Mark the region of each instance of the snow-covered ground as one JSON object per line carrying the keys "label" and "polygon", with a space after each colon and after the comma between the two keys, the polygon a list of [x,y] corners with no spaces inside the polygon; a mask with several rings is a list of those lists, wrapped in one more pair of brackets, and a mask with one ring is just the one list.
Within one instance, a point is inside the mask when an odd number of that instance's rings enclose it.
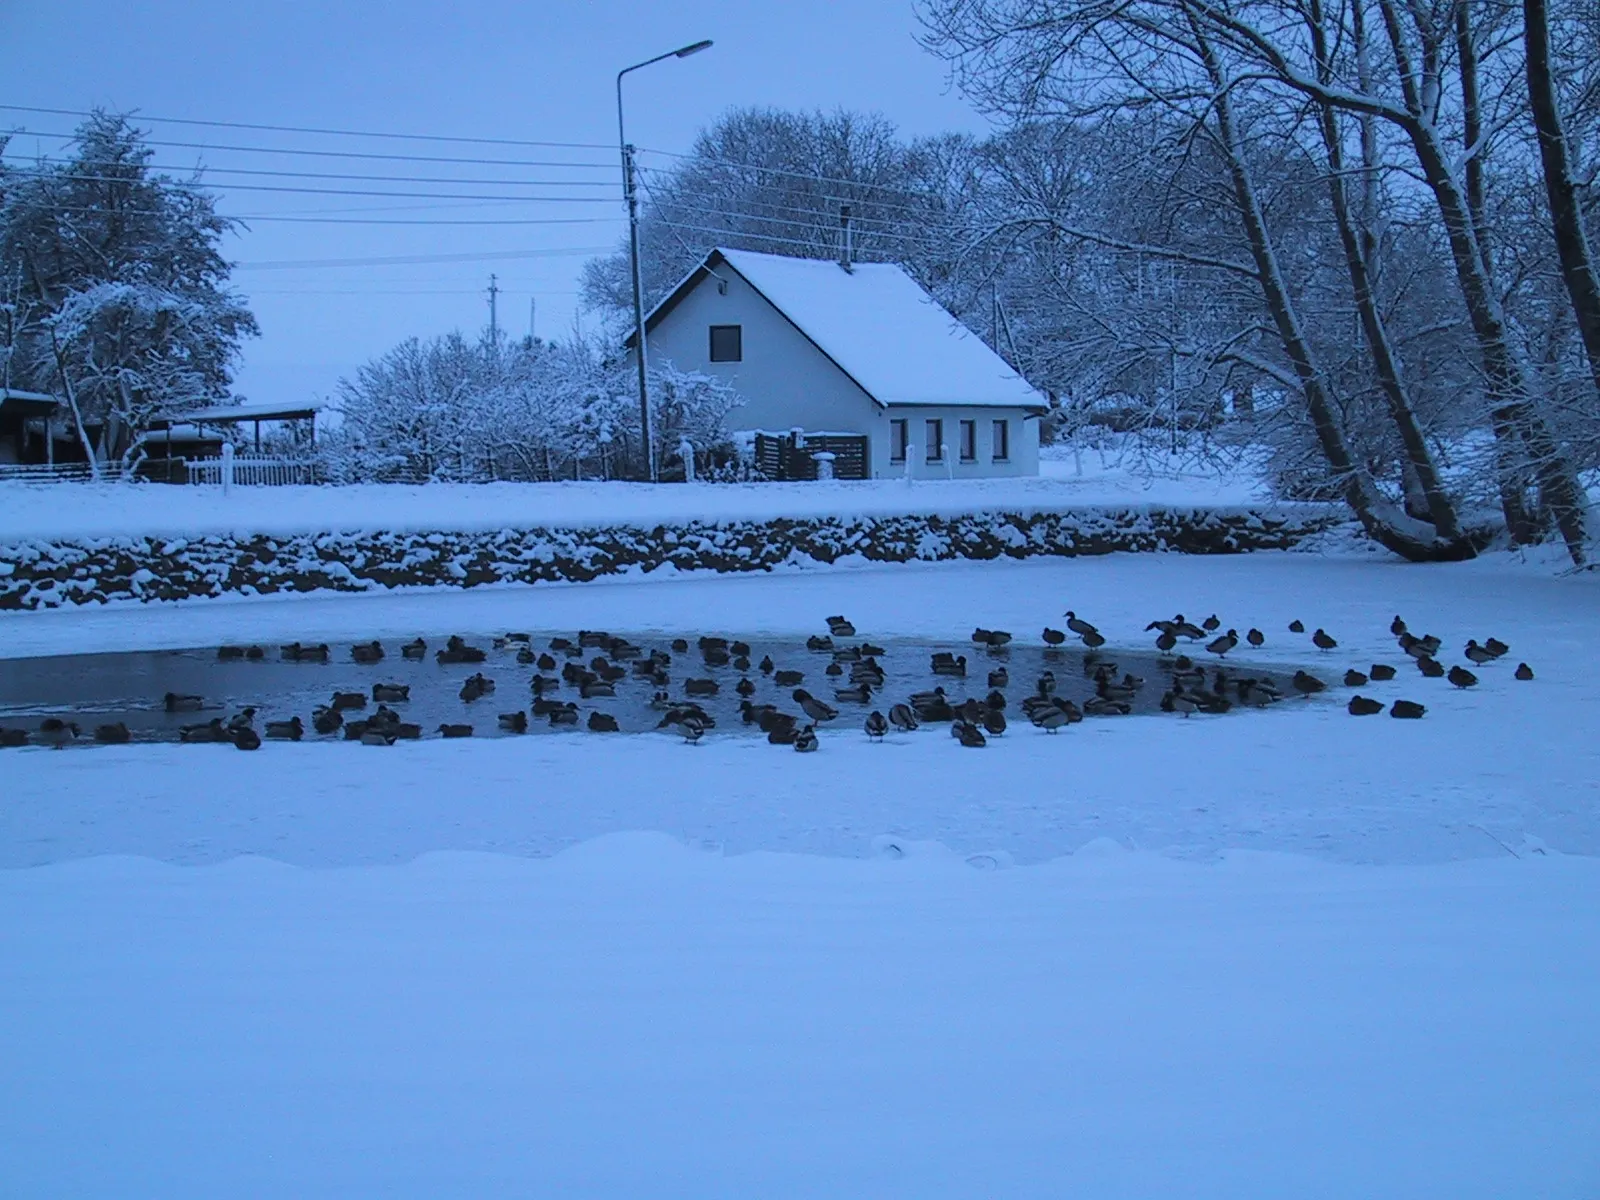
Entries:
{"label": "snow-covered ground", "polygon": [[[1600,759],[1594,581],[1502,555],[1459,566],[1405,567],[1384,559],[1258,554],[939,564],[438,593],[247,600],[9,615],[0,620],[3,654],[494,630],[799,633],[842,611],[869,634],[963,638],[976,623],[1032,638],[1072,607],[1120,646],[1147,645],[1146,621],[1178,610],[1268,632],[1267,661],[1321,659],[1285,626],[1296,617],[1339,637],[1324,674],[1382,659],[1402,665],[1401,681],[1364,690],[1428,703],[1422,722],[1349,718],[1337,700],[1288,701],[1265,713],[1091,721],[1054,737],[1023,727],[977,752],[936,731],[869,745],[854,728],[828,732],[808,757],[748,739],[569,736],[366,748],[341,744],[0,751],[0,854],[0,903],[0,1191],[26,1195],[581,1195],[1586,1196],[1600,1175]],[[1386,632],[1395,612],[1458,647],[1493,633],[1514,647],[1470,692],[1418,677]]]}
{"label": "snow-covered ground", "polygon": [[1070,461],[1047,462],[1038,478],[956,481],[718,484],[652,486],[623,483],[364,485],[341,487],[239,487],[224,496],[219,488],[157,485],[75,484],[43,487],[0,483],[0,544],[33,540],[63,540],[120,535],[286,534],[327,531],[472,531],[513,527],[653,526],[697,520],[751,520],[835,515],[954,514],[990,510],[1024,511],[1100,505],[1262,505],[1268,498],[1254,475],[1225,478],[1200,473],[1149,479],[1087,453],[1080,477]]}

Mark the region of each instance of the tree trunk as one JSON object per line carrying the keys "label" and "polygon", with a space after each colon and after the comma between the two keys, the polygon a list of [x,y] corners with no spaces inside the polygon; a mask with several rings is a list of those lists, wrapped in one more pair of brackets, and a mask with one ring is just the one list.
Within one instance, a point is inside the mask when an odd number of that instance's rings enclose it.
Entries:
{"label": "tree trunk", "polygon": [[1353,460],[1339,424],[1333,400],[1315,360],[1272,246],[1234,120],[1230,91],[1210,43],[1191,20],[1202,57],[1215,90],[1214,105],[1220,143],[1226,157],[1236,203],[1257,270],[1265,302],[1300,386],[1322,453],[1340,483],[1347,503],[1373,539],[1409,561],[1452,561],[1473,557],[1477,549],[1465,539],[1441,540],[1433,529],[1407,518],[1379,494],[1364,471]]}
{"label": "tree trunk", "polygon": [[1551,73],[1549,35],[1545,0],[1523,0],[1527,75],[1532,114],[1537,132],[1545,184],[1563,280],[1571,300],[1577,326],[1587,357],[1596,389],[1600,394],[1600,288],[1586,235],[1571,168],[1568,144]]}
{"label": "tree trunk", "polygon": [[[75,389],[66,366],[65,357],[53,327],[51,333],[51,343],[58,374],[67,397],[78,441],[86,456],[91,477],[96,482],[100,481],[99,465],[94,450],[89,441],[84,425]],[[47,422],[46,429],[47,438],[51,436]]]}

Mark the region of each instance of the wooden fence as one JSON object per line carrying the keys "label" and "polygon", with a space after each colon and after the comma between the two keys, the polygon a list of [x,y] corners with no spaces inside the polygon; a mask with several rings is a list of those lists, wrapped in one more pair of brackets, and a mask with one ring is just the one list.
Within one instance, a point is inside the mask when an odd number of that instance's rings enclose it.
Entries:
{"label": "wooden fence", "polygon": [[758,431],[755,436],[754,456],[756,465],[768,479],[783,481],[808,481],[817,479],[816,453],[827,452],[834,456],[833,475],[838,480],[866,480],[869,476],[868,437],[859,434],[798,432],[778,435]]}

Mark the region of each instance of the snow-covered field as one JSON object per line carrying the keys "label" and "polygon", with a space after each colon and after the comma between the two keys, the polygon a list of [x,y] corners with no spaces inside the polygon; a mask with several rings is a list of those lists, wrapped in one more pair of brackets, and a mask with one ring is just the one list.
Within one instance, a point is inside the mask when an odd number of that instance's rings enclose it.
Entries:
{"label": "snow-covered field", "polygon": [[[797,633],[843,611],[866,633],[963,638],[975,623],[1032,637],[1069,607],[1098,622],[1115,647],[1146,644],[1145,622],[1178,611],[1268,631],[1264,659],[1297,663],[1316,653],[1284,630],[1294,617],[1340,638],[1325,675],[1377,660],[1401,663],[1401,681],[1365,690],[1427,702],[1422,722],[1348,718],[1337,700],[1290,701],[1262,714],[1090,721],[1054,737],[1023,727],[978,752],[938,731],[870,745],[853,728],[827,732],[808,757],[745,739],[555,737],[373,748],[339,745],[0,751],[0,854],[0,904],[0,1191],[24,1195],[577,1195],[1590,1196],[1600,1172],[1600,760],[1594,581],[1502,555],[1448,568],[1299,554],[939,564],[422,594],[221,601],[0,617],[0,654],[495,630]],[[1500,636],[1514,648],[1471,692],[1417,677],[1387,635],[1395,611],[1457,650],[1468,637]]]}
{"label": "snow-covered field", "polygon": [[228,533],[280,535],[312,531],[469,531],[535,527],[652,526],[695,520],[755,520],[836,515],[955,514],[994,509],[1022,511],[1096,505],[1260,505],[1269,499],[1253,474],[1231,479],[1199,474],[1149,478],[1100,462],[1092,452],[1083,456],[1084,475],[1076,475],[1071,461],[1046,462],[1038,478],[955,481],[893,481],[779,484],[649,486],[623,483],[364,485],[341,487],[238,487],[224,497],[219,488],[157,485],[59,485],[42,487],[0,483],[0,543],[114,536],[191,536]]}

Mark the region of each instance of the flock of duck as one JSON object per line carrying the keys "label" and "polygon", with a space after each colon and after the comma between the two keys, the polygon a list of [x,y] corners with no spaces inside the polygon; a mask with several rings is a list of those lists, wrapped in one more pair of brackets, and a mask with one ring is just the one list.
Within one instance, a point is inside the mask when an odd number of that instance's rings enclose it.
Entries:
{"label": "flock of duck", "polygon": [[[628,682],[652,689],[650,708],[660,714],[655,727],[698,743],[717,721],[702,701],[718,695],[724,684],[711,673],[683,673],[674,696],[674,667],[697,659],[706,670],[732,668],[741,721],[765,734],[770,743],[809,753],[819,747],[819,730],[841,719],[841,706],[867,710],[860,725],[870,740],[942,723],[962,746],[977,748],[1008,732],[1013,679],[1007,662],[1010,632],[977,627],[970,641],[989,661],[982,667],[951,651],[934,652],[928,665],[934,678],[964,681],[981,674],[984,694],[954,698],[942,682],[882,708],[872,706],[886,687],[885,648],[857,638],[854,624],[838,615],[826,618],[829,634],[809,637],[805,649],[826,663],[821,672],[832,692],[832,703],[804,688],[807,670],[779,667],[768,653],[755,662],[749,642],[718,636],[673,639],[669,649],[646,648],[602,631],[583,631],[536,649],[530,634],[510,633],[493,640],[493,649],[532,669],[529,706],[496,714],[497,732],[525,734],[534,722],[603,734],[622,731],[616,716],[600,708],[580,709],[580,703],[614,698]],[[1308,697],[1327,690],[1328,682],[1304,669],[1297,669],[1284,687],[1262,671],[1232,671],[1227,656],[1242,644],[1259,649],[1267,640],[1260,629],[1224,630],[1214,614],[1196,626],[1181,615],[1149,622],[1160,664],[1171,682],[1159,699],[1161,711],[1187,716],[1270,706],[1292,695]],[[1090,717],[1128,715],[1147,682],[1104,655],[1106,639],[1095,626],[1068,609],[1064,629],[1046,627],[1041,633],[1046,663],[1014,707],[1030,724],[1051,734]],[[309,733],[383,747],[424,737],[424,729],[399,711],[410,701],[410,684],[375,682],[368,691],[336,691],[305,720],[299,715],[258,722],[255,706],[180,727],[179,740],[255,750],[266,740],[299,741]],[[1399,649],[1423,677],[1470,689],[1479,682],[1470,667],[1439,662],[1442,641],[1431,635],[1416,636],[1398,615],[1390,625]],[[87,735],[74,721],[49,716],[34,730],[0,728],[0,746],[43,745],[64,748]],[[1082,670],[1093,692],[1080,701],[1066,697],[1054,668],[1070,638],[1083,645]],[[490,652],[455,634],[432,653],[439,664],[487,665]],[[1352,690],[1397,678],[1396,666],[1376,663],[1346,670],[1340,682]],[[1510,647],[1493,637],[1467,641],[1462,657],[1482,669],[1507,654]],[[497,693],[494,679],[477,670],[462,683],[458,699],[468,708]],[[329,645],[293,642],[278,650],[284,662],[328,663]],[[161,702],[167,713],[199,713],[207,707],[203,696],[167,692]],[[87,734],[95,743],[122,744],[133,738],[125,723],[101,724]],[[351,646],[352,662],[377,667],[387,656],[380,640]],[[227,645],[216,653],[220,661],[265,660],[263,647]],[[1356,691],[1345,706],[1352,716],[1377,715],[1387,706]],[[1412,699],[1395,699],[1387,709],[1394,719],[1421,719],[1427,707]],[[451,720],[430,731],[445,738],[473,737],[475,723]],[[1308,638],[1324,655],[1338,649],[1339,641],[1319,627]],[[399,648],[405,660],[425,660],[430,649],[420,637]],[[758,678],[775,687],[786,702],[756,702]],[[1515,679],[1533,680],[1533,670],[1525,662],[1514,668]],[[1298,619],[1287,627],[1292,634],[1306,634]]]}

